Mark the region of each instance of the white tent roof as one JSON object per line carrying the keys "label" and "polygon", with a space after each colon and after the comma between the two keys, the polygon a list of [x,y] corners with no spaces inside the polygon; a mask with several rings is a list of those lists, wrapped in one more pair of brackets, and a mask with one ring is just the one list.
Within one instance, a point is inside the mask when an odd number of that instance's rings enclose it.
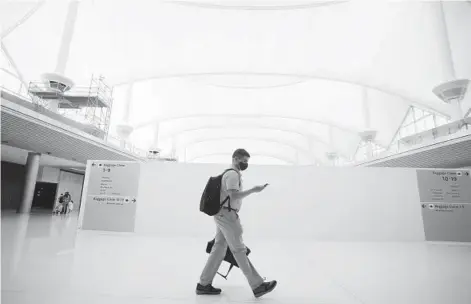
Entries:
{"label": "white tent roof", "polygon": [[[341,1],[192,1],[160,1],[84,0],[79,3],[65,74],[78,84],[87,85],[92,74],[102,74],[115,87],[112,123],[112,129],[123,120],[129,83],[134,84],[128,122],[136,127],[131,139],[144,149],[154,142],[155,124],[159,121],[159,145],[165,150],[173,149],[188,159],[212,161],[226,156],[236,147],[246,147],[256,158],[291,163],[309,163],[313,158],[321,162],[326,160],[325,153],[335,151],[347,157],[354,155],[360,140],[358,132],[371,128],[378,132],[376,143],[385,147],[389,145],[411,105],[448,116],[453,110],[432,93],[433,87],[447,80],[471,77],[471,4],[464,2],[445,2],[443,12],[441,2]],[[26,81],[37,80],[42,73],[55,71],[69,4],[62,1],[26,3],[10,2],[1,8],[2,32],[12,27],[31,10],[37,8],[33,15],[3,38],[3,42]]]}

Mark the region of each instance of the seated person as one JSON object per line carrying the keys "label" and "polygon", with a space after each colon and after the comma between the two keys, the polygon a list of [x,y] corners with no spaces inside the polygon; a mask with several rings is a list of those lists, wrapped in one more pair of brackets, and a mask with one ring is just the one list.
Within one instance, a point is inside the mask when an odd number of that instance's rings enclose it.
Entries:
{"label": "seated person", "polygon": [[56,205],[53,211],[53,214],[60,214],[62,211],[63,207],[61,203],[60,203]]}

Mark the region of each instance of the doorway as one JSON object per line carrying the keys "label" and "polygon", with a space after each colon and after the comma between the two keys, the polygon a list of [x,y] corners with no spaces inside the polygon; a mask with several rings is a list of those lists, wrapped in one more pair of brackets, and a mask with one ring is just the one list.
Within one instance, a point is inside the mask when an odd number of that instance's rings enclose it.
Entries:
{"label": "doorway", "polygon": [[54,208],[56,196],[57,187],[57,183],[37,182],[35,188],[34,196],[32,204],[32,208],[52,210]]}

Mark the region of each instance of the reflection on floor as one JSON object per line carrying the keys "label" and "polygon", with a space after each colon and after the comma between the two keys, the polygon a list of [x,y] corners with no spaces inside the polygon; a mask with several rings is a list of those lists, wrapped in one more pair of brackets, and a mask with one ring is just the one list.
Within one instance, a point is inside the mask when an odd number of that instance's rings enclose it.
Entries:
{"label": "reflection on floor", "polygon": [[[444,303],[471,304],[471,245],[459,244],[389,243],[320,243],[283,240],[278,241],[246,239],[247,245],[252,249],[251,259],[261,274],[269,279],[278,279],[279,285],[275,291],[258,300],[254,299],[239,269],[235,268],[226,281],[218,277],[213,284],[224,289],[221,296],[195,296],[194,289],[200,272],[206,259],[205,247],[208,240],[185,238],[176,239],[91,231],[76,231],[77,215],[55,216],[43,214],[20,216],[14,213],[2,213],[2,304],[34,304],[39,303],[60,304],[157,303],[162,304],[185,303],[249,303],[261,301],[265,303],[314,304],[318,303],[375,304],[395,304]],[[224,263],[220,270],[225,271],[228,265]]]}

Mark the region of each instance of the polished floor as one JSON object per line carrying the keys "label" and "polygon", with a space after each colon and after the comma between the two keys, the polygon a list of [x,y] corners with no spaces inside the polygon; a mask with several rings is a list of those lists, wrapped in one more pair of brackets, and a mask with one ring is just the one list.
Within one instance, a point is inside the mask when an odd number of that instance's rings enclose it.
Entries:
{"label": "polished floor", "polygon": [[[249,303],[258,302],[284,304],[315,304],[319,303],[346,304],[471,304],[471,245],[458,244],[402,243],[322,243],[287,240],[245,240],[252,251],[250,258],[261,274],[269,279],[277,279],[279,283],[275,291],[259,299],[254,299],[239,269],[235,268],[227,281],[218,277],[213,284],[224,289],[220,296],[196,296],[194,290],[200,272],[206,259],[205,246],[208,240],[187,238],[166,238],[126,234],[76,230],[77,215],[63,216],[53,216],[46,214],[19,215],[9,212],[3,212],[1,225],[2,231],[2,304],[35,304],[39,303],[58,304],[110,304],[129,304],[154,303],[158,304],[195,303]],[[228,265],[224,263],[220,271],[225,271]]]}

